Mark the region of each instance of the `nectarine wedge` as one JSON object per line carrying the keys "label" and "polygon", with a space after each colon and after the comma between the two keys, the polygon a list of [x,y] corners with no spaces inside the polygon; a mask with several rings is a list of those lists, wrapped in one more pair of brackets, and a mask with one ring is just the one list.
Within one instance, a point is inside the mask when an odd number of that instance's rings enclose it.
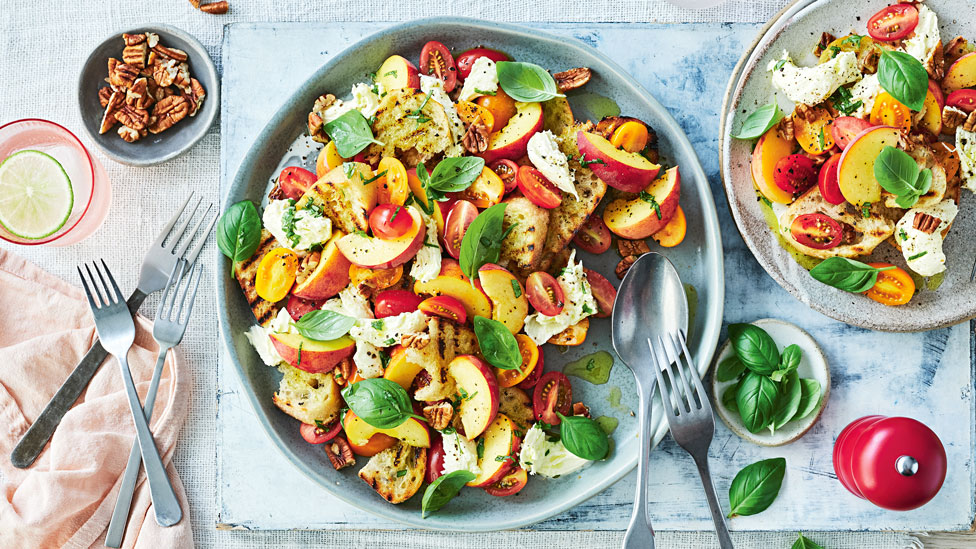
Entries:
{"label": "nectarine wedge", "polygon": [[677,166],[666,171],[662,176],[642,190],[638,197],[630,200],[618,199],[610,203],[603,212],[603,219],[607,227],[619,237],[630,239],[643,239],[663,229],[675,214],[680,198],[680,174]]}
{"label": "nectarine wedge", "polygon": [[483,433],[495,419],[499,404],[499,389],[493,368],[476,356],[470,355],[462,355],[453,359],[448,366],[448,372],[455,381],[460,399],[458,412],[464,431],[465,437],[469,440],[473,440]]}
{"label": "nectarine wedge", "polygon": [[479,276],[484,292],[492,302],[491,318],[504,324],[513,334],[517,334],[523,327],[525,318],[528,313],[528,300],[523,287],[513,274],[506,269],[498,265],[490,263],[482,266],[479,270]]}
{"label": "nectarine wedge", "polygon": [[609,141],[598,134],[580,131],[577,135],[577,145],[580,152],[587,160],[593,162],[587,165],[596,176],[610,186],[626,192],[636,193],[648,186],[660,172],[661,166],[652,162],[642,155],[617,148]]}
{"label": "nectarine wedge", "polygon": [[528,142],[532,135],[542,130],[544,118],[541,104],[536,102],[529,103],[515,102],[516,112],[509,120],[505,126],[491,135],[487,150],[479,155],[489,164],[500,159],[518,159],[526,154]]}
{"label": "nectarine wedge", "polygon": [[344,234],[340,231],[336,231],[320,254],[319,258],[309,273],[301,271],[296,280],[296,284],[292,291],[293,295],[305,299],[316,300],[330,299],[349,284],[349,268],[351,264],[339,250],[336,243]]}
{"label": "nectarine wedge", "polygon": [[362,233],[353,233],[344,236],[337,241],[338,248],[350,263],[363,267],[374,269],[387,269],[399,266],[411,259],[423,245],[426,234],[426,230],[424,220],[414,206],[407,206],[401,215],[408,214],[412,219],[412,226],[406,233],[399,237],[391,239],[382,239],[368,236]]}
{"label": "nectarine wedge", "polygon": [[343,359],[352,355],[355,350],[355,341],[348,336],[343,336],[337,339],[328,341],[318,341],[309,339],[299,334],[286,333],[270,334],[274,348],[287,363],[301,370],[312,373],[326,373],[334,369]]}

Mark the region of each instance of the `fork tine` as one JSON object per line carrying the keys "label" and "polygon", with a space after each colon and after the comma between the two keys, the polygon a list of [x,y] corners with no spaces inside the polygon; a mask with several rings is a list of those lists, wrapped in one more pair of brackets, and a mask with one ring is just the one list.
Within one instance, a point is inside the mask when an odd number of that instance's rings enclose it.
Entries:
{"label": "fork tine", "polygon": [[665,378],[667,370],[662,362],[660,354],[661,349],[653,344],[649,337],[647,341],[654,362],[655,368],[654,368],[663,405],[670,419],[676,419],[676,412],[677,408],[674,404],[671,393],[668,388],[669,387],[665,382]]}
{"label": "fork tine", "polygon": [[115,303],[125,303],[125,296],[121,291],[114,278],[104,259],[101,259],[102,264],[108,278],[111,283],[114,290],[115,298]]}
{"label": "fork tine", "polygon": [[189,202],[192,198],[194,193],[191,192],[180,208],[177,212],[162,229],[153,243],[151,248],[159,247],[162,248],[163,243],[170,233],[173,227],[184,212]]}
{"label": "fork tine", "polygon": [[115,304],[115,300],[112,297],[112,293],[97,262],[93,262],[97,274],[101,283],[101,287],[104,292],[105,298],[104,305],[111,305]]}
{"label": "fork tine", "polygon": [[[182,291],[177,299],[176,303],[180,306],[172,320],[175,322],[179,323],[182,317],[185,303],[186,297],[189,292],[189,288],[192,282],[192,279],[195,267],[186,266],[185,272],[181,272],[181,284],[185,281],[182,287]],[[187,265],[185,261],[183,261],[183,265]]]}
{"label": "fork tine", "polygon": [[[105,296],[102,294],[101,289],[91,270],[90,265],[86,263],[85,266],[86,270],[91,281],[95,296],[98,302],[98,308],[101,308],[109,304],[106,300]],[[96,266],[96,272],[97,270],[97,264]]]}
{"label": "fork tine", "polygon": [[197,236],[201,227],[213,208],[213,204],[211,202],[207,207],[203,214],[190,232],[188,233],[189,235],[185,240],[181,247],[174,253],[179,257],[184,257],[186,252],[190,245]]}
{"label": "fork tine", "polygon": [[189,276],[188,275],[187,290],[189,290],[190,281],[195,271],[196,274],[196,278],[193,291],[188,300],[184,300],[179,312],[182,316],[184,304],[186,308],[186,315],[181,323],[185,327],[188,323],[190,317],[202,274],[202,265],[198,264],[193,267]]}
{"label": "fork tine", "polygon": [[673,333],[668,333],[669,344],[668,348],[673,351],[675,358],[673,367],[677,370],[677,374],[681,381],[682,388],[684,391],[684,399],[688,407],[686,411],[690,412],[695,409],[700,408],[700,404],[697,400],[687,379],[688,375],[680,357],[681,353]]}
{"label": "fork tine", "polygon": [[168,245],[163,248],[174,252],[177,245],[186,235],[186,230],[202,202],[202,195],[197,201],[183,223],[173,232],[172,237]]}
{"label": "fork tine", "polygon": [[178,268],[182,262],[178,261],[174,263],[160,299],[157,311],[156,320],[163,320],[168,318],[167,304],[173,291],[173,282],[177,274]]}
{"label": "fork tine", "polygon": [[90,307],[93,311],[98,308],[93,297],[91,289],[89,287],[88,282],[80,266],[77,267],[79,276],[81,278]]}
{"label": "fork tine", "polygon": [[203,233],[203,236],[190,252],[183,257],[188,261],[189,264],[193,265],[213,230],[219,218],[219,214],[215,214],[207,228]]}
{"label": "fork tine", "polygon": [[691,354],[687,347],[684,334],[679,330],[676,335],[676,338],[679,343],[686,359],[691,368],[691,378],[695,386],[700,404],[702,408],[710,411],[711,409],[706,393],[697,370],[694,366],[694,363],[691,359]]}

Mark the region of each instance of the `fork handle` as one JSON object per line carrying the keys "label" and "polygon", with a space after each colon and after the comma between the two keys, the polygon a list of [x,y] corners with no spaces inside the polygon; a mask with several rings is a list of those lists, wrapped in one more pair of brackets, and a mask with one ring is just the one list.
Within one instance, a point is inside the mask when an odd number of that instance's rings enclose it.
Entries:
{"label": "fork handle", "polygon": [[639,398],[639,435],[638,479],[632,517],[622,544],[623,549],[654,549],[654,531],[647,513],[647,486],[649,471],[649,459],[651,450],[650,427],[651,393],[653,385],[649,380],[642,380],[637,378]]}
{"label": "fork handle", "polygon": [[711,513],[719,543],[720,549],[735,549],[727,526],[722,508],[718,501],[712,478],[710,474],[707,454],[700,457],[693,456],[701,479]]}
{"label": "fork handle", "polygon": [[[43,450],[65,414],[72,406],[85,389],[108,354],[96,337],[93,345],[81,360],[23,436],[11,454],[11,463],[17,468],[27,468],[32,464]],[[137,288],[126,301],[131,314],[135,315],[148,295]]]}

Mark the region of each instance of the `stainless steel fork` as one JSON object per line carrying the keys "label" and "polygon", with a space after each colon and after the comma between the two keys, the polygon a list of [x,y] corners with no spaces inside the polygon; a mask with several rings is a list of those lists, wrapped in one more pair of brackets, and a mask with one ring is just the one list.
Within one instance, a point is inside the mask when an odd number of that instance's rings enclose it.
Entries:
{"label": "stainless steel fork", "polygon": [[[185,333],[201,277],[201,264],[191,265],[181,259],[172,272],[162,295],[154,323],[153,336],[159,345],[159,352],[147,395],[144,408],[147,421],[151,420],[157,392],[166,357],[169,350],[179,344]],[[141,452],[138,444],[134,444],[132,448],[106,537],[105,546],[115,548],[120,547],[122,542],[141,463]]]}
{"label": "stainless steel fork", "polygon": [[[677,444],[691,455],[695,462],[704,488],[721,549],[732,549],[733,545],[721,507],[718,501],[708,465],[708,449],[714,435],[714,419],[709,401],[690,353],[686,345],[684,334],[679,331],[660,336],[655,344],[649,337],[647,341],[656,366],[657,385],[661,392],[662,402],[673,438]],[[681,361],[682,352],[687,368]]]}
{"label": "stainless steel fork", "polygon": [[[218,218],[215,214],[203,234],[205,238],[199,239],[200,229],[213,208],[212,203],[190,232],[187,228],[201,205],[199,198],[190,214],[178,228],[174,228],[193,197],[192,193],[173,217],[164,227],[150,247],[144,258],[137,287],[126,301],[130,312],[134,315],[148,295],[163,289],[170,274],[181,257],[193,264]],[[99,342],[95,341],[92,347],[75,368],[17,444],[11,455],[11,463],[18,468],[28,468],[42,451],[63,417],[87,386],[108,354]],[[196,239],[197,243],[192,249],[188,248]]]}
{"label": "stainless steel fork", "polygon": [[[103,260],[101,269],[97,263],[93,264],[98,276],[96,280],[90,265],[85,265],[88,278],[79,266],[78,270],[94,317],[97,332],[105,349],[118,359],[141,453],[145,464],[156,520],[160,525],[169,526],[177,523],[182,517],[182,512],[149,428],[127,361],[127,355],[134,341],[135,329],[133,317],[113,276]],[[106,283],[106,277],[111,284]]]}

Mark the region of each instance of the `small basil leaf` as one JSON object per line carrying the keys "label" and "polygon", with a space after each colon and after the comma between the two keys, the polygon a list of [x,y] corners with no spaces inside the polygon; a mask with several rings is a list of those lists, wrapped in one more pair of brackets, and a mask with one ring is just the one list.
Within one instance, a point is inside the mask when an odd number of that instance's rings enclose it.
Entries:
{"label": "small basil leaf", "polygon": [[506,234],[503,228],[504,215],[506,204],[502,203],[490,207],[479,214],[471,223],[463,236],[459,256],[459,262],[461,270],[473,283],[478,276],[478,269],[486,263],[496,263],[499,259],[502,242]]}
{"label": "small basil leaf", "polygon": [[718,367],[715,374],[717,381],[722,382],[730,381],[738,377],[745,370],[745,366],[734,353],[719,363]]}
{"label": "small basil leaf", "polygon": [[561,97],[565,96],[559,93],[554,79],[546,70],[539,66],[531,63],[502,61],[496,63],[496,67],[499,84],[508,96],[516,101],[523,102],[539,102],[546,101],[555,97]]}
{"label": "small basil leaf", "polygon": [[474,329],[482,355],[491,365],[504,370],[517,370],[521,372],[522,356],[516,338],[504,324],[498,321],[481,316],[474,316],[473,321]]}
{"label": "small basil leaf", "polygon": [[771,420],[768,426],[771,434],[782,427],[796,416],[801,402],[801,385],[796,371],[792,371],[785,376],[785,381],[780,386],[779,395],[774,406]]}
{"label": "small basil leaf", "polygon": [[458,470],[440,476],[426,488],[422,501],[422,519],[440,509],[456,496],[464,485],[476,478],[476,475],[466,470]]}
{"label": "small basil leaf", "polygon": [[903,52],[882,50],[878,70],[879,82],[882,88],[898,101],[914,111],[921,111],[928,91],[928,74],[921,62],[912,56]]}
{"label": "small basil leaf", "polygon": [[319,341],[330,341],[346,335],[356,322],[355,318],[340,314],[332,311],[322,310],[314,310],[303,315],[295,326],[302,335],[309,339]]}
{"label": "small basil leaf", "polygon": [[426,187],[443,193],[450,192],[459,192],[468,188],[478,177],[482,172],[485,165],[484,159],[477,157],[449,157],[438,163],[427,179]]}
{"label": "small basil leaf", "polygon": [[822,398],[822,389],[819,382],[814,379],[803,378],[799,380],[801,395],[800,402],[796,413],[793,419],[803,419],[816,410],[820,405]]}
{"label": "small basil leaf", "polygon": [[565,416],[557,412],[557,416],[561,419],[560,432],[562,442],[568,451],[581,458],[593,461],[603,459],[607,454],[609,450],[608,436],[595,420],[582,416]]}
{"label": "small basil leaf", "polygon": [[791,549],[825,549],[818,544],[807,538],[801,533],[798,538],[791,547]]}
{"label": "small basil leaf", "polygon": [[250,258],[260,245],[262,232],[262,222],[254,203],[249,200],[244,200],[231,205],[222,215],[217,227],[217,244],[221,252],[231,260],[231,277],[236,273],[236,263]]}
{"label": "small basil leaf", "polygon": [[419,417],[414,415],[410,397],[404,389],[396,383],[384,378],[372,378],[363,380],[348,386],[342,390],[342,396],[349,408],[364,421],[374,427],[381,429],[389,429],[397,427],[411,417]]}
{"label": "small basil leaf", "polygon": [[786,469],[786,460],[782,458],[773,458],[754,463],[743,468],[734,478],[729,490],[730,510],[729,517],[752,515],[760,512],[769,507],[776,498],[780,490]]}
{"label": "small basil leaf", "polygon": [[774,341],[764,330],[751,324],[731,324],[728,328],[729,337],[736,354],[742,363],[749,369],[757,374],[769,375],[779,367],[780,356]]}
{"label": "small basil leaf", "polygon": [[842,290],[854,293],[862,293],[873,287],[877,280],[878,273],[889,268],[878,269],[859,261],[840,257],[830,257],[810,270],[811,276],[820,282]]}
{"label": "small basil leaf", "polygon": [[756,433],[767,427],[771,423],[774,407],[779,394],[777,384],[764,375],[749,371],[739,383],[736,395],[736,405],[743,423],[750,432]]}
{"label": "small basil leaf", "polygon": [[727,409],[738,414],[738,408],[736,402],[736,397],[739,386],[739,382],[734,384],[725,389],[721,397],[722,403]]}
{"label": "small basil leaf", "polygon": [[339,155],[344,158],[351,158],[373,143],[382,145],[382,143],[374,139],[372,131],[369,124],[363,115],[357,110],[352,110],[325,124],[324,128],[329,137],[336,143],[336,149]]}
{"label": "small basil leaf", "polygon": [[928,168],[920,172],[917,162],[905,152],[891,146],[886,146],[879,154],[875,161],[873,170],[875,178],[885,190],[897,196],[896,200],[899,206],[905,208],[911,208],[917,202],[918,198],[928,192],[932,181],[932,172]]}
{"label": "small basil leaf", "polygon": [[747,140],[756,139],[764,134],[783,118],[783,114],[780,110],[777,103],[774,102],[760,107],[748,116],[738,134],[733,136],[737,139]]}

